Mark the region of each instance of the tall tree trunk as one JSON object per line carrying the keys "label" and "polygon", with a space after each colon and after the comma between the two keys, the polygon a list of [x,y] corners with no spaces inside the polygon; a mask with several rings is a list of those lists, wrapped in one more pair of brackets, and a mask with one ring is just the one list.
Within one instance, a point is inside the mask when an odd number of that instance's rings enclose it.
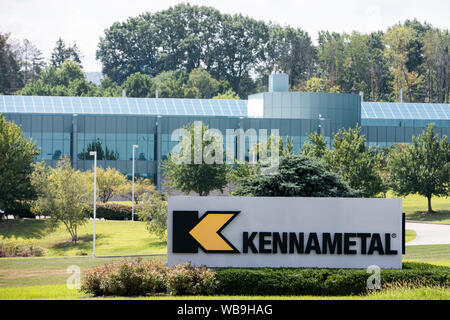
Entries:
{"label": "tall tree trunk", "polygon": [[431,204],[431,200],[432,196],[430,194],[428,197],[427,195],[428,205],[428,214],[432,214],[433,213]]}

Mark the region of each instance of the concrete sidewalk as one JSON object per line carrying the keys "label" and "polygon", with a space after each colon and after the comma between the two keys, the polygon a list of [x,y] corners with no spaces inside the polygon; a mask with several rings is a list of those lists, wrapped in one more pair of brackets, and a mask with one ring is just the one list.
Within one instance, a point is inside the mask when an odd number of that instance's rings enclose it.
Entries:
{"label": "concrete sidewalk", "polygon": [[436,224],[428,223],[424,223],[406,222],[406,230],[414,230],[416,233],[416,238],[411,241],[406,243],[407,246],[414,245],[421,245],[444,244],[450,244],[450,225]]}

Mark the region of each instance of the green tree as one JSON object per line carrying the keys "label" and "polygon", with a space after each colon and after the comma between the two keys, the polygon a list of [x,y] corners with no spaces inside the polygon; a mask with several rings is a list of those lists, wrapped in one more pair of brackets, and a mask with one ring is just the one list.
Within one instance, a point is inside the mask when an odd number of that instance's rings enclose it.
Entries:
{"label": "green tree", "polygon": [[216,99],[235,100],[239,100],[240,98],[232,89],[228,89],[228,90],[222,93],[219,93],[211,99]]}
{"label": "green tree", "polygon": [[327,148],[327,144],[324,137],[318,133],[316,131],[315,133],[307,135],[308,141],[304,143],[303,147],[302,148],[303,153],[307,156],[319,159],[322,159],[327,152],[328,152]]}
{"label": "green tree", "polygon": [[115,193],[117,189],[124,185],[127,183],[127,179],[125,175],[121,174],[118,170],[110,168],[104,169],[98,166],[97,171],[97,177],[98,197],[100,201],[104,203],[108,202]]}
{"label": "green tree", "polygon": [[29,40],[25,39],[20,46],[19,52],[20,58],[20,70],[23,80],[23,85],[36,80],[40,77],[41,73],[45,66],[44,57],[43,59],[42,53],[36,46],[32,44]]}
{"label": "green tree", "polygon": [[[141,202],[145,194],[150,194],[156,192],[155,186],[151,180],[140,177],[140,178],[135,179],[134,194],[135,202],[137,203]],[[132,199],[132,181],[128,180],[126,182],[119,185],[114,188],[114,194],[120,195],[125,197],[131,201]]]}
{"label": "green tree", "polygon": [[126,80],[123,85],[123,89],[127,90],[126,91],[127,97],[147,97],[149,93],[151,85],[151,83],[150,78],[146,75],[145,75],[138,72],[129,76]]}
{"label": "green tree", "polygon": [[17,58],[17,53],[13,48],[9,40],[10,35],[0,33],[0,94],[11,94],[23,86],[22,80],[19,73],[20,66],[18,56]]}
{"label": "green tree", "polygon": [[296,29],[289,26],[283,27],[278,25],[270,26],[269,38],[265,52],[267,57],[267,61],[262,72],[268,74],[275,69],[281,70],[289,75],[289,79],[291,86],[301,83],[303,83],[313,75],[315,70],[315,49],[309,34],[300,29]]}
{"label": "green tree", "polygon": [[184,129],[186,134],[180,141],[178,153],[171,153],[162,165],[162,169],[165,175],[169,180],[168,184],[172,187],[185,193],[195,192],[202,196],[207,196],[212,190],[219,190],[222,192],[227,182],[227,175],[228,169],[223,160],[223,143],[219,137],[212,135],[207,126],[200,122],[186,126]]}
{"label": "green tree", "polygon": [[417,137],[413,137],[413,141],[412,145],[397,145],[390,153],[388,159],[388,166],[390,173],[390,179],[392,187],[395,193],[401,196],[412,194],[418,194],[426,197],[428,201],[428,213],[433,214],[431,202],[433,196],[443,196],[448,197],[450,192],[450,145],[446,136],[439,137],[434,130],[434,124],[430,124],[424,132]]}
{"label": "green tree", "polygon": [[37,170],[32,178],[32,183],[38,194],[38,199],[32,204],[32,212],[37,215],[50,216],[49,225],[54,228],[62,223],[71,236],[72,242],[77,243],[79,228],[87,222],[89,218],[89,210],[93,204],[92,195],[93,184],[92,173],[83,173],[72,168],[69,157],[66,157],[59,161],[56,168],[48,170]]}
{"label": "green tree", "polygon": [[137,209],[137,213],[140,220],[145,222],[150,233],[156,235],[160,239],[167,242],[167,223],[168,219],[167,210],[167,203],[166,196],[161,194],[158,192],[153,192],[144,194],[140,205]]}
{"label": "green tree", "polygon": [[339,130],[334,137],[332,149],[324,154],[324,159],[332,171],[342,176],[344,180],[348,182],[351,187],[362,191],[362,197],[376,197],[380,192],[385,192],[386,186],[384,185],[379,172],[382,160],[382,155],[373,147],[367,147],[366,143],[365,136],[361,134],[361,127],[357,126],[355,129]]}
{"label": "green tree", "polygon": [[80,159],[83,160],[94,160],[94,156],[90,155],[91,150],[92,151],[96,151],[97,153],[97,160],[119,160],[119,155],[117,151],[111,150],[106,146],[104,150],[102,144],[99,139],[97,139],[87,145],[86,152],[83,148],[83,152],[80,153]]}
{"label": "green tree", "polygon": [[[186,85],[184,86],[185,94],[185,98],[194,98],[209,99],[215,96],[219,92],[220,84],[216,79],[212,78],[210,74],[205,70],[201,68],[198,68],[191,71],[188,78]],[[196,92],[193,95],[192,92]]]}
{"label": "green tree", "polygon": [[81,62],[81,54],[79,49],[76,43],[71,46],[67,46],[64,40],[59,38],[56,43],[55,47],[51,55],[50,61],[53,66],[57,68],[61,67],[67,60],[72,61],[76,63],[82,69]]}
{"label": "green tree", "polygon": [[37,147],[34,141],[25,138],[20,128],[12,122],[8,122],[2,114],[0,114],[0,208],[6,213],[13,213],[17,200],[27,200],[35,198],[35,192],[31,182],[31,177],[34,166],[34,159],[39,155],[40,151]]}
{"label": "green tree", "polygon": [[280,157],[279,168],[277,173],[273,175],[263,175],[259,172],[254,176],[238,180],[238,184],[233,194],[237,196],[259,196],[282,197],[355,197],[361,194],[357,191],[353,190],[340,176],[327,170],[324,164],[316,159],[301,155],[285,154]]}

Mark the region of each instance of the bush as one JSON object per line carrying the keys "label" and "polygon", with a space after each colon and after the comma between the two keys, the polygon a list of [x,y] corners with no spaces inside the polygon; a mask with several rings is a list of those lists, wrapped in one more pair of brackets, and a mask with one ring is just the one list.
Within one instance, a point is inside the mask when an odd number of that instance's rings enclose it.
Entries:
{"label": "bush", "polygon": [[215,274],[216,273],[205,267],[197,268],[199,267],[193,267],[189,264],[185,264],[172,267],[167,274],[167,286],[172,295],[214,295],[217,286],[217,282],[215,278]]}
{"label": "bush", "polygon": [[[366,284],[369,275],[363,270],[341,269],[224,269],[217,271],[216,277],[218,282],[216,294],[233,295],[348,295],[357,295],[367,293]],[[436,267],[425,264],[415,263],[404,263],[404,270],[381,270],[381,280],[382,286],[399,282],[410,284],[420,283],[426,286],[439,286],[450,287],[450,268],[444,267]]]}
{"label": "bush", "polygon": [[[97,203],[96,214],[97,219],[114,220],[132,220],[132,207],[128,205],[113,203]],[[136,213],[138,206],[135,206],[135,221],[138,217]],[[93,218],[93,212],[91,208],[90,217]]]}
{"label": "bush", "polygon": [[36,217],[31,211],[31,202],[27,201],[16,201],[11,209],[4,214],[8,215],[12,215],[16,218],[30,218],[34,219]]}
{"label": "bush", "polygon": [[[126,296],[149,295],[169,293],[175,295],[296,295],[334,296],[339,295],[358,295],[368,293],[367,286],[368,275],[365,270],[342,269],[224,269],[213,271],[205,267],[194,267],[188,264],[166,267],[160,262],[155,261],[143,262],[139,260],[131,261],[125,260],[118,263],[114,263],[95,268],[87,272],[83,280],[82,291],[98,296],[107,296],[111,295]],[[437,287],[450,288],[450,267],[438,267],[421,263],[405,263],[402,270],[381,270],[381,280],[382,288],[386,288],[396,283],[400,283],[414,287]]]}
{"label": "bush", "polygon": [[0,240],[0,257],[29,257],[33,256],[38,257],[43,256],[47,253],[45,249],[30,242],[26,241],[22,242],[6,240]]}
{"label": "bush", "polygon": [[113,295],[122,296],[133,296],[163,294],[170,292],[175,295],[214,294],[216,288],[215,273],[209,269],[193,267],[188,264],[174,267],[165,267],[160,261],[150,261],[144,262],[140,259],[135,260],[123,260],[117,263],[112,263],[92,269],[85,274],[81,288],[83,292],[89,293],[95,296],[109,296]]}

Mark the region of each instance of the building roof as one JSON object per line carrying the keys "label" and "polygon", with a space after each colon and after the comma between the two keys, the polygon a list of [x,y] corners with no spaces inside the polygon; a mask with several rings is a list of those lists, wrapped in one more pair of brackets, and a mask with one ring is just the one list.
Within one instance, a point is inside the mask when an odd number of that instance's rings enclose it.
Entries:
{"label": "building roof", "polygon": [[241,100],[190,99],[148,98],[115,98],[93,97],[64,97],[42,96],[0,96],[0,112],[9,113],[34,113],[73,114],[141,115],[178,115],[201,116],[231,116],[236,117],[247,116],[247,100]]}
{"label": "building roof", "polygon": [[399,119],[422,120],[450,120],[450,104],[437,104],[415,103],[391,103],[369,102],[363,102],[361,110],[361,119]]}
{"label": "building roof", "polygon": [[[247,117],[247,100],[186,99],[154,98],[115,98],[93,97],[63,97],[41,96],[0,96],[0,112],[7,113],[32,113],[79,114],[158,115],[213,116],[240,117]],[[423,120],[450,120],[450,104],[401,103],[362,102],[361,119],[400,119]]]}

